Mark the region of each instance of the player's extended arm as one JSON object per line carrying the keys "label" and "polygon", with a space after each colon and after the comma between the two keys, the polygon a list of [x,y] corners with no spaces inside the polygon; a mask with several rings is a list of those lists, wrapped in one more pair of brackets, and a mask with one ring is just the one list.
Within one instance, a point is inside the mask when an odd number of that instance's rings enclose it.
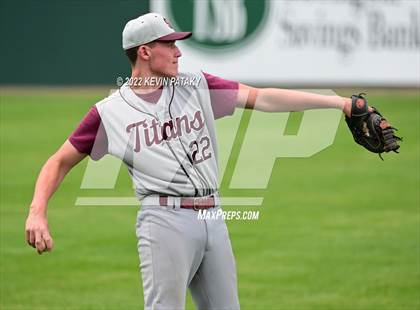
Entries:
{"label": "player's extended arm", "polygon": [[35,248],[40,255],[45,251],[51,251],[53,247],[53,240],[49,232],[47,217],[47,211],[48,201],[69,171],[87,155],[81,153],[67,140],[54,155],[49,158],[41,170],[36,183],[33,199],[30,205],[29,213],[25,225],[26,239],[29,245]]}
{"label": "player's extended arm", "polygon": [[331,96],[315,94],[301,91],[275,88],[257,88],[248,86],[243,84],[239,84],[239,88],[237,106],[245,108],[268,112],[285,112],[302,111],[312,109],[333,108],[342,110],[346,115],[350,116],[351,104],[351,99],[338,96]]}
{"label": "player's extended arm", "polygon": [[239,88],[236,106],[243,108],[252,109],[268,112],[285,112],[302,111],[312,109],[334,108],[341,110],[346,116],[346,122],[351,132],[356,143],[361,145],[371,152],[378,153],[380,158],[383,160],[381,153],[393,151],[397,153],[400,147],[399,142],[403,139],[395,134],[396,130],[379,112],[376,108],[369,106],[363,93],[347,98],[336,96],[329,96],[285,89],[271,88],[255,88],[243,84],[239,84]]}

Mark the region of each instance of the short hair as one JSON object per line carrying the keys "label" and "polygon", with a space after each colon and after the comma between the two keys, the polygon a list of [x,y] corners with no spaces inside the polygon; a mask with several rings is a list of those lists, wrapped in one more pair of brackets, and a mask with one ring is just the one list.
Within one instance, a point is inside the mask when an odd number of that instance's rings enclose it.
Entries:
{"label": "short hair", "polygon": [[[135,65],[137,58],[137,54],[138,50],[141,45],[140,46],[136,46],[128,49],[126,50],[125,51],[126,56],[128,57],[131,64],[131,65]],[[155,45],[156,41],[151,41],[153,42],[150,42],[142,45],[148,45],[146,46],[152,47]]]}
{"label": "short hair", "polygon": [[130,48],[126,50],[125,51],[126,56],[128,57],[131,64],[132,65],[134,65],[136,63],[137,57],[137,53],[139,46],[135,46],[135,47]]}

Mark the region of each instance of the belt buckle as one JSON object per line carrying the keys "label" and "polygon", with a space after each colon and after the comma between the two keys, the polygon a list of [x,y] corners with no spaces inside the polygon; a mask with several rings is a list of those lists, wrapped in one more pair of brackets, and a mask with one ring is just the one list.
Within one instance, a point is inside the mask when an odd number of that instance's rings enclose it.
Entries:
{"label": "belt buckle", "polygon": [[[193,210],[197,211],[201,209],[198,207],[204,203],[204,205],[209,205],[207,204],[210,198],[213,198],[213,208],[214,206],[214,197],[212,196],[207,196],[205,197],[194,197],[193,200]],[[200,208],[203,209],[209,209],[207,208]]]}
{"label": "belt buckle", "polygon": [[199,199],[201,197],[195,197],[193,199],[193,209],[194,211],[198,211],[200,209],[197,208],[196,201],[197,198]]}

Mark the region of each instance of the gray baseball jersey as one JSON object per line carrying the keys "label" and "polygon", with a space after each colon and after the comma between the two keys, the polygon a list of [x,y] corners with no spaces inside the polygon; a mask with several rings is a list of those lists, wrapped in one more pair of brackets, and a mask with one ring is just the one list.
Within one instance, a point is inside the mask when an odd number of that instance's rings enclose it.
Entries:
{"label": "gray baseball jersey", "polygon": [[194,81],[199,81],[197,85],[164,85],[160,98],[157,103],[153,105],[138,97],[126,83],[116,92],[96,105],[108,138],[108,153],[121,159],[127,166],[134,182],[137,195],[139,199],[151,194],[157,193],[170,196],[204,196],[216,191],[218,187],[217,145],[214,121],[214,117],[211,106],[209,92],[205,77],[201,74],[180,74],[179,78]]}

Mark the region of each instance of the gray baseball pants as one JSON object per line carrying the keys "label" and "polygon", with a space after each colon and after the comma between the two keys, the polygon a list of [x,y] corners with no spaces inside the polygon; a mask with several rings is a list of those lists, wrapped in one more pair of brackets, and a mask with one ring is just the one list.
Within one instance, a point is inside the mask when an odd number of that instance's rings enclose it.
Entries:
{"label": "gray baseball pants", "polygon": [[[142,203],[141,209],[138,213],[136,229],[144,294],[144,309],[167,309],[173,310],[185,308],[186,291],[188,287],[198,309],[240,309],[237,288],[236,266],[226,225],[223,218],[211,219],[206,220],[198,218],[198,212],[193,210],[179,208],[179,198],[177,205],[175,198],[172,207],[163,207],[157,204],[155,199],[147,197]],[[217,212],[220,204],[214,208],[210,208],[208,212]]]}

